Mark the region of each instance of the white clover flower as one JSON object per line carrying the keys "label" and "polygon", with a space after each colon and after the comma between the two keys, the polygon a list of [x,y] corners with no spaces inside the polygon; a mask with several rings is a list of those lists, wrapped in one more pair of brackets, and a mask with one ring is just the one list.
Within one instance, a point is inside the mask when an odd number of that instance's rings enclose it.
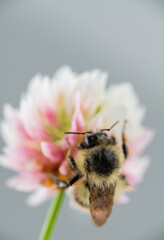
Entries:
{"label": "white clover flower", "polygon": [[[121,149],[121,136],[124,120],[128,120],[126,131],[127,144],[129,151],[128,159],[126,160],[121,173],[126,179],[128,185],[133,187],[137,184],[142,181],[144,173],[149,163],[149,159],[140,155],[153,137],[153,131],[146,128],[142,125],[145,110],[140,104],[131,84],[127,83],[106,86],[107,73],[96,70],[77,75],[68,67],[62,67],[51,80],[48,76],[37,75],[33,78],[30,83],[26,94],[22,96],[19,108],[15,109],[8,104],[4,105],[4,120],[1,125],[1,132],[6,145],[3,150],[3,154],[0,158],[0,164],[19,173],[17,176],[8,180],[7,185],[20,191],[33,192],[28,199],[28,203],[32,205],[36,205],[47,199],[53,197],[58,190],[58,187],[55,181],[50,176],[53,175],[66,182],[70,179],[70,168],[67,159],[68,152],[71,148],[75,149],[81,139],[76,135],[64,135],[64,132],[69,131],[79,132],[93,130],[93,131],[105,128],[109,128],[114,122],[119,121],[119,124],[111,130],[110,134],[115,136]],[[121,193],[115,201],[123,203],[128,202],[128,197],[124,194],[129,188],[123,188]]]}

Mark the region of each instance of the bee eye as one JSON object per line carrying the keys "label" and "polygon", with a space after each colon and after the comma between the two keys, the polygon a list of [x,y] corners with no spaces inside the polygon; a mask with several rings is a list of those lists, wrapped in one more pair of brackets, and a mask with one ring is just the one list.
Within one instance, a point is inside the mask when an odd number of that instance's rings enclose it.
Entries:
{"label": "bee eye", "polygon": [[90,146],[94,146],[96,143],[98,139],[98,137],[96,135],[93,135],[85,137],[85,141],[86,145]]}
{"label": "bee eye", "polygon": [[110,139],[109,135],[105,133],[103,134],[105,135],[103,135],[105,139]]}

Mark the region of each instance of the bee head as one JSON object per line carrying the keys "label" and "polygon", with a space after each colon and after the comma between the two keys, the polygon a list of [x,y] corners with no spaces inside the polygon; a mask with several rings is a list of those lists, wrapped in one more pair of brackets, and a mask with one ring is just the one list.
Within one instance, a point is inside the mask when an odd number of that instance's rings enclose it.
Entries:
{"label": "bee head", "polygon": [[115,122],[109,129],[102,129],[99,131],[95,133],[91,132],[93,131],[81,132],[65,132],[65,134],[79,134],[83,135],[87,134],[87,135],[84,139],[84,143],[82,143],[78,146],[81,148],[90,148],[95,146],[99,144],[107,144],[111,143],[115,144],[115,139],[113,139],[111,140],[109,135],[103,131],[107,131],[109,132],[118,122],[119,121]]}
{"label": "bee head", "polygon": [[93,147],[102,143],[109,143],[111,142],[110,137],[107,133],[102,132],[98,132],[94,134],[90,134],[85,137],[84,141],[86,146],[89,148]]}

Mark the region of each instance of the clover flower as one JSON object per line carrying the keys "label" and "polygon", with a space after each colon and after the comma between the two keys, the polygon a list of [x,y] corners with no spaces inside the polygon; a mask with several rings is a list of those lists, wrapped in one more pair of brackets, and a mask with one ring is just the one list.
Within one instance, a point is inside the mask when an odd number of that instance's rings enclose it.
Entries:
{"label": "clover flower", "polygon": [[[90,71],[79,75],[72,72],[72,70],[67,66],[60,69],[51,80],[48,76],[37,75],[33,78],[30,83],[26,94],[22,96],[19,108],[15,109],[9,104],[4,105],[4,119],[1,125],[1,133],[6,145],[3,149],[3,153],[0,157],[0,164],[5,167],[15,171],[18,175],[6,181],[8,186],[20,191],[33,192],[27,199],[28,204],[35,206],[56,195],[55,201],[53,203],[40,236],[39,240],[50,240],[62,201],[64,191],[59,188],[59,183],[65,183],[68,187],[74,173],[67,158],[71,153],[77,164],[78,160],[79,143],[83,143],[83,136],[78,134],[63,134],[66,132],[79,132],[98,131],[101,129],[109,129],[115,122],[120,121],[108,134],[117,140],[117,146],[122,150],[122,132],[124,127],[125,119],[127,121],[125,134],[128,151],[128,156],[119,173],[124,180],[124,184],[118,187],[122,189],[114,193],[114,203],[126,203],[130,200],[126,193],[132,190],[135,186],[143,180],[144,173],[149,164],[149,158],[142,155],[143,151],[153,137],[153,131],[148,129],[142,125],[145,112],[144,107],[139,104],[139,100],[130,83],[124,83],[107,86],[107,74],[97,70]],[[100,227],[106,220],[101,218],[95,222]],[[69,190],[71,199],[76,187],[74,185]],[[90,204],[91,215],[94,217],[92,210],[92,204]],[[96,213],[100,214],[101,208]],[[110,213],[108,208],[107,213]]]}
{"label": "clover flower", "polygon": [[77,74],[73,73],[69,67],[62,67],[51,80],[48,76],[37,75],[33,78],[30,83],[26,94],[22,96],[19,108],[15,109],[7,103],[4,107],[4,120],[1,125],[1,132],[6,145],[0,158],[1,165],[15,171],[19,174],[8,180],[6,185],[20,191],[33,192],[27,200],[30,205],[37,205],[45,200],[53,197],[58,190],[57,184],[53,180],[51,176],[56,176],[62,180],[67,182],[70,177],[71,171],[67,159],[70,148],[76,148],[82,138],[76,135],[63,135],[67,131],[76,131],[78,132],[108,128],[115,122],[119,120],[119,124],[113,129],[110,134],[114,135],[121,146],[121,135],[123,124],[125,119],[128,121],[126,129],[126,138],[129,151],[129,155],[121,171],[122,175],[126,178],[128,185],[132,187],[123,189],[122,193],[115,201],[119,203],[126,203],[129,199],[126,193],[143,180],[143,175],[149,163],[148,157],[141,156],[142,152],[152,139],[153,135],[153,131],[148,129],[142,125],[145,112],[144,107],[139,104],[139,100],[130,83],[124,83],[106,86],[107,74],[98,70]]}

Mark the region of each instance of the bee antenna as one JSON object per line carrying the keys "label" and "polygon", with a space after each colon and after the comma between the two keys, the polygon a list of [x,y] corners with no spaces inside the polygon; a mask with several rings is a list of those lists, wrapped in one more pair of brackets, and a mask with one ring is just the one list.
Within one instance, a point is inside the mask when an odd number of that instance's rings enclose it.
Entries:
{"label": "bee antenna", "polygon": [[89,133],[93,133],[90,131],[86,131],[88,132],[64,132],[64,134],[82,134],[83,135]]}
{"label": "bee antenna", "polygon": [[109,131],[120,121],[116,121],[109,129],[102,129],[99,131]]}

